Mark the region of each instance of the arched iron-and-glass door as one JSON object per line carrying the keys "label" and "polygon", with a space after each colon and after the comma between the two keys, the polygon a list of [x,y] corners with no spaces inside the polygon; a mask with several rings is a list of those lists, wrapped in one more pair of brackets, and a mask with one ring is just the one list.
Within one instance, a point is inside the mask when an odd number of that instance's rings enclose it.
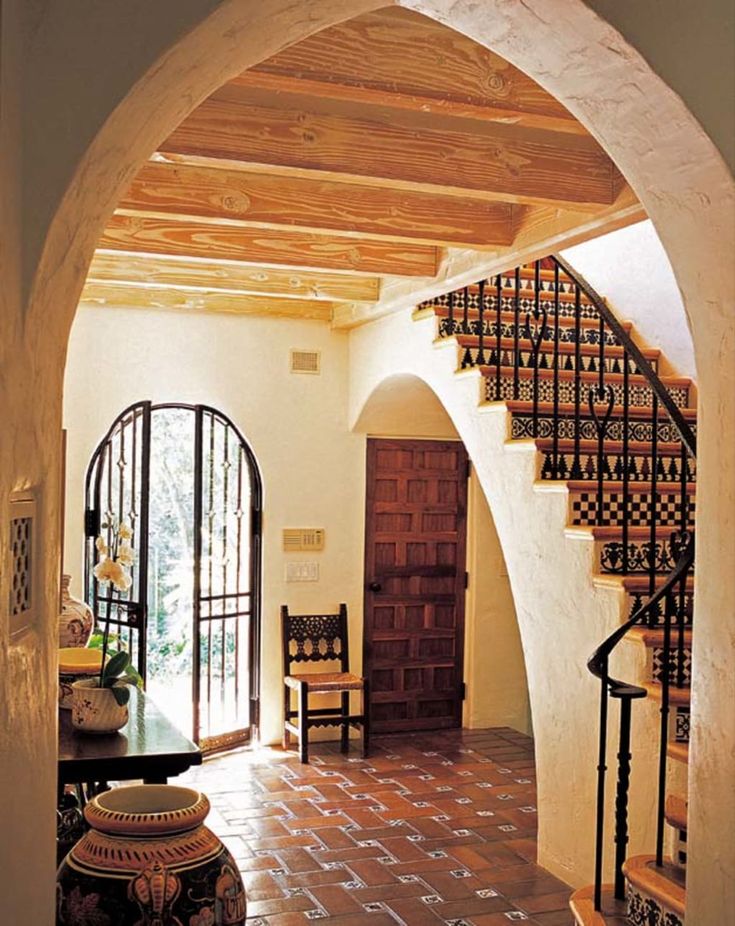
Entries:
{"label": "arched iron-and-glass door", "polygon": [[124,521],[133,529],[132,545],[137,553],[129,592],[113,596],[110,623],[149,686],[164,699],[164,706],[206,751],[246,743],[258,723],[261,532],[262,488],[256,461],[244,437],[228,418],[211,407],[140,402],[120,414],[93,455],[86,477],[86,594],[99,623],[105,617],[111,592],[94,579],[95,537],[110,530],[101,525]]}

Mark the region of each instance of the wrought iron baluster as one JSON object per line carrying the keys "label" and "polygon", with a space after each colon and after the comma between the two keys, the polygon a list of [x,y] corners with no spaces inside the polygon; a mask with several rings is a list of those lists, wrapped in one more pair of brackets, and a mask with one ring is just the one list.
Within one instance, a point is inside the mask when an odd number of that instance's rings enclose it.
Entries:
{"label": "wrought iron baluster", "polygon": [[496,328],[495,349],[496,358],[495,379],[495,390],[496,400],[502,400],[502,385],[501,381],[502,365],[502,326],[501,321],[502,299],[502,277],[499,273],[496,278],[496,303],[498,307],[497,317],[498,323]]}
{"label": "wrought iron baluster", "polygon": [[462,328],[461,333],[466,335],[471,334],[469,322],[469,287],[465,285],[463,292],[463,305]]}
{"label": "wrought iron baluster", "polygon": [[675,592],[670,591],[665,595],[663,618],[662,672],[661,681],[660,734],[658,770],[658,801],[656,823],[656,863],[659,867],[663,865],[664,851],[665,807],[668,734],[669,729],[671,660],[671,633],[672,615],[675,611]]}
{"label": "wrought iron baluster", "polygon": [[625,899],[625,879],[623,868],[629,839],[628,834],[628,798],[632,755],[630,749],[631,727],[631,696],[623,694],[620,698],[620,714],[619,747],[617,756],[618,766],[618,777],[615,804],[615,846],[614,891],[615,898],[621,900]]}
{"label": "wrought iron baluster", "polygon": [[[519,327],[520,323],[520,299],[521,277],[521,268],[516,266],[514,277],[514,348],[513,398],[518,401],[520,393],[519,379],[520,353],[519,343],[520,337]],[[500,326],[500,313],[498,316],[498,323]]]}
{"label": "wrought iron baluster", "polygon": [[484,279],[479,281],[478,288],[478,312],[479,316],[478,331],[478,351],[474,363],[479,366],[485,365],[486,361],[484,349],[485,325],[485,290],[486,282]]}
{"label": "wrought iron baluster", "polygon": [[[598,442],[597,455],[597,489],[595,509],[595,522],[600,527],[604,522],[605,507],[604,502],[604,446],[609,422],[612,415],[615,403],[615,393],[612,385],[603,383],[589,388],[588,399],[590,414],[596,430]],[[598,405],[603,406],[607,402],[601,417],[598,410]]]}
{"label": "wrought iron baluster", "polygon": [[622,512],[623,575],[627,575],[629,571],[629,522],[630,500],[630,477],[631,459],[629,449],[630,410],[630,391],[629,384],[630,366],[628,352],[624,348],[623,357],[623,400],[622,469]]}
{"label": "wrought iron baluster", "polygon": [[582,477],[580,454],[581,426],[580,414],[581,410],[581,346],[580,342],[581,334],[581,293],[579,285],[575,284],[575,307],[574,324],[575,354],[574,385],[574,427],[573,431],[574,443],[573,463],[571,469],[571,479],[578,479]]}
{"label": "wrought iron baluster", "polygon": [[558,262],[554,258],[554,318],[553,363],[553,401],[552,424],[552,434],[553,448],[552,452],[553,468],[553,476],[558,479],[560,474],[559,459],[559,371],[560,315],[560,296],[559,292],[560,282],[560,270]]}
{"label": "wrought iron baluster", "polygon": [[[658,398],[654,393],[652,401],[651,465],[651,514],[649,538],[649,587],[648,592],[650,598],[655,592],[657,569],[655,552],[656,546],[656,521],[655,512],[657,508],[658,496],[659,432],[659,407]],[[653,626],[657,616],[652,613],[649,617],[649,626]]]}
{"label": "wrought iron baluster", "polygon": [[607,769],[606,759],[607,743],[608,696],[608,682],[607,657],[600,668],[601,687],[597,779],[596,825],[595,838],[594,891],[594,907],[598,912],[601,908],[602,878],[604,847],[605,787],[605,781]]}
{"label": "wrought iron baluster", "polygon": [[448,308],[447,331],[449,337],[455,333],[454,308],[454,289],[448,293]]}

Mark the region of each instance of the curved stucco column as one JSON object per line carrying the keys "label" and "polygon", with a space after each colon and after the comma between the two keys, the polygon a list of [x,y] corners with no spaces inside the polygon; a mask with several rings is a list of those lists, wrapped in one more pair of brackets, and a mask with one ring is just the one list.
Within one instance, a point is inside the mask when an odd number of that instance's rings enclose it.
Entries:
{"label": "curved stucco column", "polygon": [[[0,411],[8,434],[34,423],[15,445],[4,444],[0,452],[2,505],[12,485],[27,482],[47,491],[45,560],[55,563],[58,541],[55,482],[60,385],[57,370],[94,244],[118,196],[143,158],[206,95],[235,72],[322,27],[386,4],[367,0],[225,0],[163,0],[91,5],[80,0],[57,0],[21,6],[24,19],[11,34],[23,47],[10,79],[23,88],[24,104],[16,139],[23,149],[24,164],[9,166],[23,187],[22,220],[4,219],[3,242],[22,241],[22,259],[16,296],[27,320],[22,336],[14,325],[4,348],[15,356],[0,380]],[[485,0],[405,0],[404,5],[442,21],[506,57],[553,93],[593,132],[634,187],[655,225],[673,266],[691,324],[699,374],[700,418],[697,634],[694,651],[690,900],[697,926],[723,922],[735,902],[733,890],[735,806],[728,763],[735,752],[735,728],[720,715],[721,705],[734,703],[735,599],[731,577],[735,572],[735,427],[735,335],[733,279],[728,263],[734,241],[732,177],[695,118],[625,39],[579,0]],[[639,48],[667,41],[653,29],[636,40]],[[701,48],[719,21],[701,16]],[[54,569],[44,569],[47,603],[53,599]],[[14,670],[3,676],[1,695],[20,679]],[[18,768],[32,747],[25,737],[18,748]],[[52,794],[39,794],[39,810],[50,811]],[[23,813],[14,810],[13,825],[22,826]],[[51,757],[43,748],[37,758],[46,765]]]}

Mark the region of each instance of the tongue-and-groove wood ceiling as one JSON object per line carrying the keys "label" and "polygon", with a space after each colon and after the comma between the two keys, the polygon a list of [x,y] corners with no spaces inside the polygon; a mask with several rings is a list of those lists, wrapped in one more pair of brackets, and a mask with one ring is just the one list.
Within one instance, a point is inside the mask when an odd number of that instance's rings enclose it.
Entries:
{"label": "tongue-and-groove wood ceiling", "polygon": [[306,317],[352,326],[507,266],[643,218],[644,212],[610,158],[565,108],[526,75],[468,38],[418,14],[392,7],[330,28],[290,47],[223,86],[189,115],[145,164],[111,218],[93,260],[82,303]]}

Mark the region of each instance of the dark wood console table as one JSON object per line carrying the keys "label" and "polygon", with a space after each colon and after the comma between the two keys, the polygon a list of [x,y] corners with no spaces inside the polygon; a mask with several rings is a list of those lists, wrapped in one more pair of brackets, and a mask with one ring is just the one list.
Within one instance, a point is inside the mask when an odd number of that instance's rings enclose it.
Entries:
{"label": "dark wood console table", "polygon": [[165,783],[169,777],[175,776],[202,762],[202,753],[196,745],[177,729],[144,692],[132,689],[129,705],[130,720],[119,733],[104,735],[83,734],[74,730],[71,723],[71,711],[59,711],[58,783],[60,793],[66,784],[142,779],[148,783]]}

